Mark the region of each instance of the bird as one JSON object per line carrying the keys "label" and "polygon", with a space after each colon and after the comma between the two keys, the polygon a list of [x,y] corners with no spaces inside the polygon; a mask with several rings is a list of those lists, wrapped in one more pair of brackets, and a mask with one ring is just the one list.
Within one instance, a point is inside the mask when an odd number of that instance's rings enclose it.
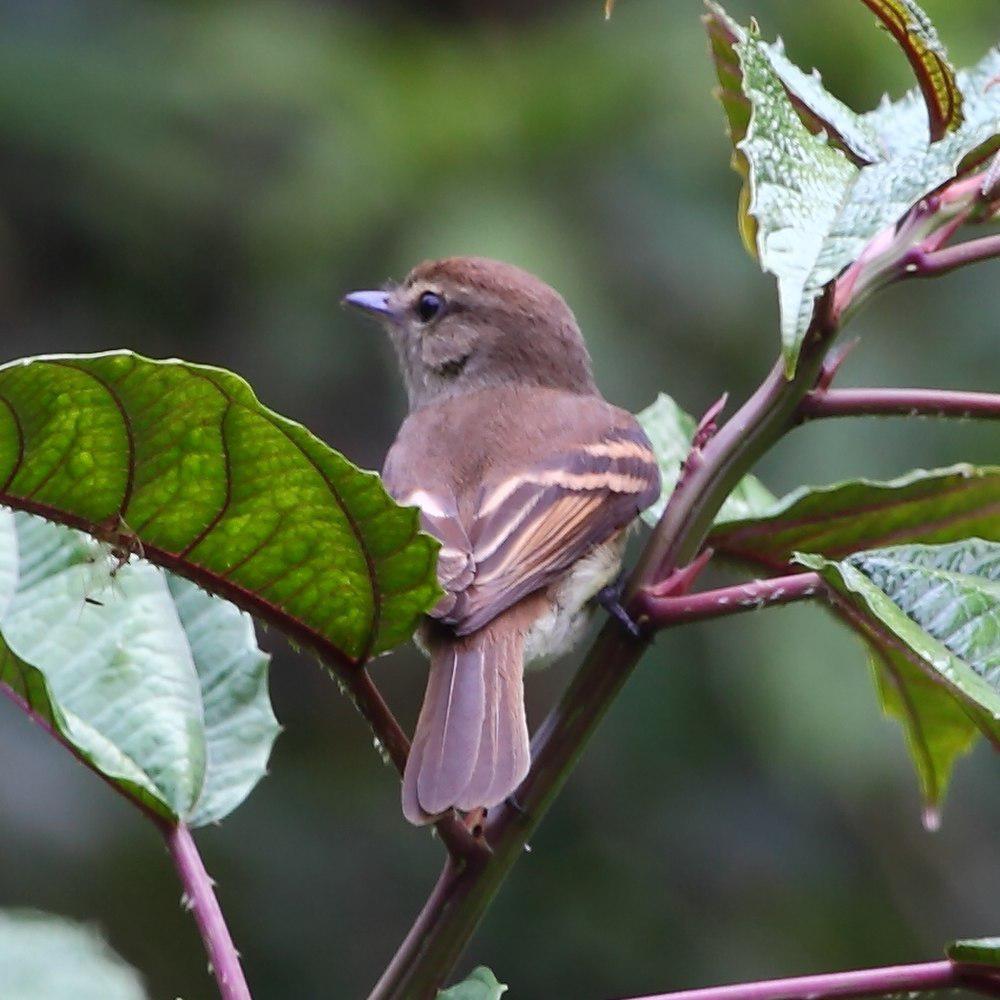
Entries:
{"label": "bird", "polygon": [[413,824],[424,825],[455,809],[466,814],[511,800],[530,768],[530,753],[523,687],[524,666],[545,664],[568,651],[584,632],[599,597],[632,628],[616,599],[627,530],[660,493],[660,470],[650,442],[634,415],[605,401],[594,381],[591,360],[573,312],[553,288],[524,269],[488,258],[460,256],[422,262],[402,282],[346,295],[343,301],[381,320],[396,351],[410,407],[385,460],[381,479],[398,504],[419,507],[422,528],[441,542],[436,573],[443,595],[419,625],[414,639],[430,660],[428,682],[402,780],[402,814]]}

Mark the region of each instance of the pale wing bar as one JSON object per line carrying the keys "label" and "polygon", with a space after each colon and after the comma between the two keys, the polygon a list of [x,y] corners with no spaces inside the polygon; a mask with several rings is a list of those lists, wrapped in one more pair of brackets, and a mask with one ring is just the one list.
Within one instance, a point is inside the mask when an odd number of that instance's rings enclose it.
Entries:
{"label": "pale wing bar", "polygon": [[468,534],[472,547],[473,578],[445,611],[434,611],[460,635],[471,634],[526,595],[553,581],[589,549],[610,539],[659,496],[660,476],[656,459],[640,427],[634,426],[611,431],[602,441],[586,444],[485,488]]}

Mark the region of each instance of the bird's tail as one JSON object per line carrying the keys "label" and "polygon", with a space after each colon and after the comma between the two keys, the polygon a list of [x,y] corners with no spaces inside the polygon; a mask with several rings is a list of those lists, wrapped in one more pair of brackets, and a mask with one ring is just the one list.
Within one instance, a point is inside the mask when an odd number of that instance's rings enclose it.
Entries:
{"label": "bird's tail", "polygon": [[463,637],[437,635],[429,642],[431,657],[428,683],[403,781],[402,801],[404,815],[413,824],[426,824],[451,807],[464,811],[497,804],[509,796],[524,779],[531,761],[523,695],[523,634],[517,629],[505,629],[495,624]]}

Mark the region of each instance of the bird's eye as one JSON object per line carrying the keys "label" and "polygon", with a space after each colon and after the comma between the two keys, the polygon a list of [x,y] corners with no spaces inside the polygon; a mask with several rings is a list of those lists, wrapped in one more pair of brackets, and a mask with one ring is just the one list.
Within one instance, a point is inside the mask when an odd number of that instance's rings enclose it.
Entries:
{"label": "bird's eye", "polygon": [[433,292],[427,291],[420,295],[417,303],[416,310],[422,322],[428,322],[437,316],[441,311],[444,305],[444,301],[442,297]]}

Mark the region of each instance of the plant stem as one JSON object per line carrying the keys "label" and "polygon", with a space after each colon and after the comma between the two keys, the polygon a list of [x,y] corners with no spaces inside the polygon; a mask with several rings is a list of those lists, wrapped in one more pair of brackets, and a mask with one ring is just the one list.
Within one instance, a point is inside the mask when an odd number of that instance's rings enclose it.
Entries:
{"label": "plant stem", "polygon": [[686,623],[753,611],[764,607],[791,603],[812,598],[825,588],[819,574],[814,572],[804,572],[796,574],[750,582],[693,594],[658,596],[650,589],[641,590],[632,604],[648,627],[660,629]]}
{"label": "plant stem", "polygon": [[816,389],[806,395],[800,403],[800,413],[803,420],[859,416],[910,416],[923,415],[955,418],[1000,419],[1000,394],[927,389],[858,388],[854,389]]}
{"label": "plant stem", "polygon": [[904,267],[906,273],[914,277],[935,277],[967,265],[993,258],[1000,257],[1000,233],[944,248],[926,252],[919,247],[914,248],[905,260]]}
{"label": "plant stem", "polygon": [[184,905],[192,911],[208,955],[210,971],[214,974],[222,1000],[252,1000],[240,963],[238,955],[213,889],[213,882],[206,871],[189,830],[183,822],[173,824],[162,822],[161,826],[168,848],[184,889]]}
{"label": "plant stem", "polygon": [[1000,981],[961,964],[945,960],[937,962],[806,976],[652,995],[633,1000],[804,1000],[828,1000],[832,998],[862,997],[882,994],[932,991],[964,987],[995,996],[1000,994]]}
{"label": "plant stem", "polygon": [[116,792],[153,822],[163,835],[183,886],[185,903],[192,910],[223,1000],[250,1000],[250,994],[239,962],[239,958],[212,887],[213,883],[204,867],[188,828],[182,823],[176,823],[155,812],[144,803],[128,794],[125,789],[93,766],[58,730],[45,715],[37,711],[26,697],[5,682],[0,682],[0,690],[31,719]]}

